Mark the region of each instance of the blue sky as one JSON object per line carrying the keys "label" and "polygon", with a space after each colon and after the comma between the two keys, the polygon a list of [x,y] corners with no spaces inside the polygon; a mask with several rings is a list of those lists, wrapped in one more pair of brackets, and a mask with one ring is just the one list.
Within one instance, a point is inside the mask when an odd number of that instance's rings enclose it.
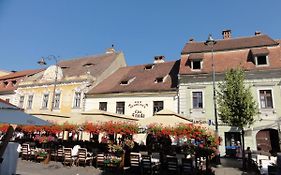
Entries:
{"label": "blue sky", "polygon": [[104,53],[107,48],[114,44],[116,49],[124,52],[128,65],[146,64],[152,62],[155,55],[165,55],[167,61],[179,59],[181,50],[186,42],[192,37],[197,41],[201,41],[206,40],[209,33],[212,33],[215,39],[221,39],[221,31],[225,29],[232,29],[232,37],[251,36],[257,30],[270,36],[275,39],[281,39],[281,1],[275,0],[234,0],[227,0],[223,1],[215,0],[114,0],[0,0],[0,56],[1,60],[0,69],[13,70],[36,69],[41,67],[36,62],[43,56],[54,55],[59,56],[59,59],[68,59],[79,57]]}

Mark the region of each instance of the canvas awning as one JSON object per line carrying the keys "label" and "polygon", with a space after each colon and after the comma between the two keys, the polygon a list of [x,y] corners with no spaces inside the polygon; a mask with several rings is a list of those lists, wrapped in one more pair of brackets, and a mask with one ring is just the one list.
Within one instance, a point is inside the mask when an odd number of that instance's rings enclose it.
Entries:
{"label": "canvas awning", "polygon": [[165,110],[165,109],[160,111],[153,116],[140,120],[137,122],[142,126],[147,126],[150,124],[161,124],[164,126],[175,126],[176,124],[183,123],[191,123],[193,122],[189,119],[180,115],[175,113],[175,112],[169,110]]}
{"label": "canvas awning", "polygon": [[38,113],[32,113],[42,119],[50,121],[58,124],[62,124],[65,122],[76,124],[82,124],[88,122],[94,123],[112,121],[137,121],[138,119],[131,117],[133,116],[128,116],[99,110],[97,109],[93,109],[93,110],[80,113],[68,113],[66,114],[50,112]]}
{"label": "canvas awning", "polygon": [[26,113],[19,108],[1,99],[0,100],[0,123],[14,124],[19,125],[50,125],[50,123],[46,121],[29,114]]}

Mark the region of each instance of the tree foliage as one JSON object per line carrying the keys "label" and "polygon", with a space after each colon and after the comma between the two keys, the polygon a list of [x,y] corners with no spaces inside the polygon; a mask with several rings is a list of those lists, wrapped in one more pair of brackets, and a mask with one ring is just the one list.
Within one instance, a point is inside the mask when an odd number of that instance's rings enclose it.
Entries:
{"label": "tree foliage", "polygon": [[246,87],[244,82],[245,78],[244,71],[239,68],[237,69],[231,69],[226,72],[224,81],[219,84],[218,101],[217,99],[218,105],[218,113],[221,121],[231,126],[239,127],[239,128],[243,129],[243,127],[251,125],[254,121],[254,117],[257,113],[257,104],[252,95],[250,91],[250,87]]}

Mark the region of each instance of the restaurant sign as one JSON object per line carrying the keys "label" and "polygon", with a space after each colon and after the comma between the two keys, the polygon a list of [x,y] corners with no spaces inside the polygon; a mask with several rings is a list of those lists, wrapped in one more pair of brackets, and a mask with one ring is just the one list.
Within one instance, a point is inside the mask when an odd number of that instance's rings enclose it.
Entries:
{"label": "restaurant sign", "polygon": [[135,109],[132,114],[133,117],[138,118],[145,118],[145,115],[143,111],[144,110],[148,107],[148,105],[146,102],[145,104],[141,102],[143,101],[134,101],[134,102],[129,104],[128,107],[132,109]]}

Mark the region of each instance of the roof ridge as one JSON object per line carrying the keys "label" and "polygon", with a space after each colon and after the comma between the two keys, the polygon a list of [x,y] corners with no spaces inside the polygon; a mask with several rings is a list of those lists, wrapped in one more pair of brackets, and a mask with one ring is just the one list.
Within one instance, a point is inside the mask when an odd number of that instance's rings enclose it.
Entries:
{"label": "roof ridge", "polygon": [[115,52],[113,53],[107,53],[92,55],[79,57],[75,57],[65,60],[58,61],[58,64],[66,62],[74,61],[82,59],[85,59],[93,57],[96,58],[109,55],[116,54],[117,55],[121,53],[122,52]]}

